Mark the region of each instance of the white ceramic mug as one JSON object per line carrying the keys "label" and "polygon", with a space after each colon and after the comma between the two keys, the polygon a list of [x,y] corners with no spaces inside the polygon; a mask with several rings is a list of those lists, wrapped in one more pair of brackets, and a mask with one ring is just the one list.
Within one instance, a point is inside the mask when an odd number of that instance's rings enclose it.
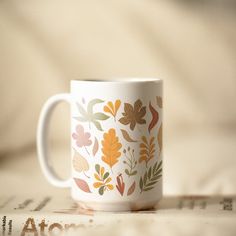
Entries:
{"label": "white ceramic mug", "polygon": [[[113,211],[138,210],[151,208],[162,198],[162,80],[145,78],[130,78],[118,80],[71,80],[71,92],[67,94],[59,94],[51,97],[45,104],[41,112],[38,125],[37,138],[38,157],[43,173],[51,184],[60,187],[71,187],[72,198],[84,208],[96,210]],[[71,136],[72,168],[71,177],[67,180],[62,180],[56,176],[48,161],[47,142],[48,121],[55,105],[62,101],[67,101],[71,107]]]}

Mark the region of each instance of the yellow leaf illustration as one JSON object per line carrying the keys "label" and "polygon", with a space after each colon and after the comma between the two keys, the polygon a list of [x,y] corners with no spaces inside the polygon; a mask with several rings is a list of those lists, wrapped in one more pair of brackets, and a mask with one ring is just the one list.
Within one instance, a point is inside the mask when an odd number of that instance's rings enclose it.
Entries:
{"label": "yellow leaf illustration", "polygon": [[105,181],[105,183],[109,183],[112,179],[110,177],[106,179],[108,180]]}
{"label": "yellow leaf illustration", "polygon": [[112,190],[114,188],[112,184],[110,183],[112,180],[112,178],[108,176],[110,175],[108,171],[105,171],[105,168],[100,166],[101,165],[97,164],[96,163],[95,168],[96,173],[94,175],[96,182],[94,182],[93,186],[98,189],[98,193],[101,195],[103,195],[105,191]]}
{"label": "yellow leaf illustration", "polygon": [[119,151],[122,146],[117,136],[116,135],[115,129],[111,128],[107,133],[104,133],[102,143],[103,146],[102,151],[103,153],[102,160],[106,163],[112,168],[118,161],[118,159],[121,155],[121,152]]}
{"label": "yellow leaf illustration", "polygon": [[120,100],[116,100],[115,103],[115,112],[116,114],[121,104],[121,101]]}
{"label": "yellow leaf illustration", "polygon": [[103,186],[103,183],[100,182],[96,182],[92,185],[96,188],[101,188],[99,187]]}
{"label": "yellow leaf illustration", "polygon": [[117,100],[116,100],[114,104],[110,101],[107,103],[108,104],[104,106],[104,111],[111,114],[114,118],[115,119],[116,119],[116,115],[119,108],[120,108],[121,102],[119,99]]}
{"label": "yellow leaf illustration", "polygon": [[96,180],[101,181],[101,180],[98,174],[95,173],[94,175],[96,179]]}
{"label": "yellow leaf illustration", "polygon": [[101,167],[101,174],[103,177],[105,170],[105,168],[103,167]]}
{"label": "yellow leaf illustration", "polygon": [[113,190],[114,186],[113,188],[113,185],[109,184],[107,185],[106,185],[109,190]]}

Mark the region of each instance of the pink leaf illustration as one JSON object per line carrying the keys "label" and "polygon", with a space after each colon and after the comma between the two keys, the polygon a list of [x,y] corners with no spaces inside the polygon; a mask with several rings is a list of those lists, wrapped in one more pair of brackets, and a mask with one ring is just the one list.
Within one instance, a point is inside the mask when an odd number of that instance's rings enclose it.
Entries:
{"label": "pink leaf illustration", "polygon": [[72,134],[72,138],[76,140],[76,144],[78,147],[89,146],[93,143],[92,142],[90,139],[91,134],[89,132],[85,132],[83,126],[81,125],[77,125],[76,128],[76,132]]}
{"label": "pink leaf illustration", "polygon": [[87,183],[88,182],[86,182],[83,180],[78,178],[74,178],[74,180],[78,187],[83,191],[89,193],[91,193],[90,189]]}
{"label": "pink leaf illustration", "polygon": [[128,197],[130,195],[134,192],[135,188],[135,180],[133,183],[129,188],[127,194]]}
{"label": "pink leaf illustration", "polygon": [[95,139],[93,149],[93,156],[95,156],[98,150],[99,146],[97,138],[95,136]]}

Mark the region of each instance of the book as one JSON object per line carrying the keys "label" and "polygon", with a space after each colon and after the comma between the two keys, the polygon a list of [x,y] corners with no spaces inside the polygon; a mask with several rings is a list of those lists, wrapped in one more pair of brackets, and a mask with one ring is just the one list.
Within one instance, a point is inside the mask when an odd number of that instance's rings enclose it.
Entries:
{"label": "book", "polygon": [[31,236],[79,235],[75,232],[80,232],[79,236],[89,230],[95,232],[99,228],[115,225],[121,225],[125,222],[130,222],[129,225],[133,222],[147,221],[148,222],[161,222],[167,225],[182,219],[187,220],[194,220],[201,219],[201,222],[209,222],[209,219],[216,221],[220,219],[229,220],[229,222],[236,222],[236,196],[166,196],[152,210],[133,212],[95,212],[91,210],[84,210],[68,196],[52,196],[0,196],[0,214],[1,224],[0,231],[2,236],[10,235]]}

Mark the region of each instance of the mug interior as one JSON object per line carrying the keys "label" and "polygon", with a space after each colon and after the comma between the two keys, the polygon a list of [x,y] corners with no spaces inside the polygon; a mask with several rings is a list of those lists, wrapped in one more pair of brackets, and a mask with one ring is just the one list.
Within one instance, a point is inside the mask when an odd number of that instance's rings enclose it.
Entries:
{"label": "mug interior", "polygon": [[151,82],[161,82],[162,80],[163,79],[155,78],[137,77],[119,77],[115,78],[100,78],[102,79],[97,78],[93,78],[77,79],[72,80],[72,82],[104,82],[112,82],[125,83],[129,83],[136,82],[134,83]]}

